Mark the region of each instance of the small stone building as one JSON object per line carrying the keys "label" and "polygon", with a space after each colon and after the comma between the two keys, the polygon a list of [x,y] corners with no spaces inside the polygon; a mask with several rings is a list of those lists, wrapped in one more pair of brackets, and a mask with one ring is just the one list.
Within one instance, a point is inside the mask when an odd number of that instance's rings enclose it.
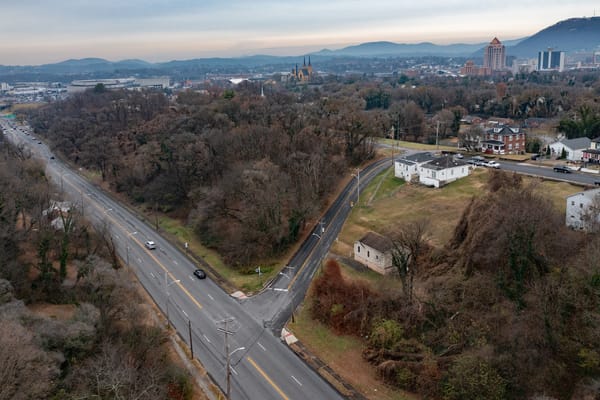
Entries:
{"label": "small stone building", "polygon": [[393,246],[392,241],[388,238],[372,232],[369,232],[359,240],[354,243],[354,259],[360,262],[376,272],[385,275],[390,274],[395,272],[392,262],[392,250]]}

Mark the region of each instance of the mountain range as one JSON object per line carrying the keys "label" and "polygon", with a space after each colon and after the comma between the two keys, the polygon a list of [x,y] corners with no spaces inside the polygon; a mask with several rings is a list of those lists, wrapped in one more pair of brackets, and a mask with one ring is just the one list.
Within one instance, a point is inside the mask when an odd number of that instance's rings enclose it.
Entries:
{"label": "mountain range", "polygon": [[[17,80],[63,80],[137,74],[142,75],[170,75],[191,76],[202,70],[204,73],[263,72],[287,70],[297,62],[301,56],[282,57],[265,55],[257,55],[248,57],[230,58],[208,58],[152,63],[135,59],[113,62],[98,58],[89,58],[35,66],[0,66],[0,81],[13,82]],[[536,33],[530,37],[504,41],[507,55],[522,58],[536,58],[539,51],[551,48],[569,53],[579,51],[595,51],[600,43],[600,17],[589,18],[573,18],[561,21]],[[379,41],[359,44],[335,50],[324,49],[307,55],[313,56],[313,61],[332,63],[343,62],[353,58],[416,57],[447,57],[482,58],[483,48],[489,43],[436,45],[428,42],[414,44],[395,43],[387,41]]]}

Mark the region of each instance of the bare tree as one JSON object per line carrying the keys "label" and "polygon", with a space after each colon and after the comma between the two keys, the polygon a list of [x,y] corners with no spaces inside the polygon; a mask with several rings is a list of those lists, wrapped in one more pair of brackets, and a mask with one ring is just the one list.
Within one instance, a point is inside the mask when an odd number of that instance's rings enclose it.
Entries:
{"label": "bare tree", "polygon": [[414,277],[419,271],[419,259],[427,248],[426,238],[429,226],[429,220],[425,219],[419,219],[419,220],[408,222],[390,233],[390,236],[393,244],[392,257],[392,262],[397,269],[402,280],[403,284],[404,293],[410,303],[413,299],[413,293]]}
{"label": "bare tree", "polygon": [[467,149],[467,151],[476,151],[479,146],[480,141],[483,137],[483,129],[478,126],[471,126],[463,132],[459,134],[459,142],[461,146]]}

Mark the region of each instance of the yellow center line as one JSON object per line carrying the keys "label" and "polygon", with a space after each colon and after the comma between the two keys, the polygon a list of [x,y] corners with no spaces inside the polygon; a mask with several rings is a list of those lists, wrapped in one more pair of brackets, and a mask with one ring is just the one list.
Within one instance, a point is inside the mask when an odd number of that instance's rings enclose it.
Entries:
{"label": "yellow center line", "polygon": [[[181,283],[177,281],[173,275],[152,253],[148,252],[148,254],[170,278],[171,278],[199,309],[203,308],[202,306],[190,293]],[[128,232],[128,229],[112,216],[105,212],[106,217],[110,220],[116,225],[121,228],[121,231]],[[104,209],[102,207],[90,198],[88,204],[91,202],[92,206],[101,211]],[[131,239],[135,242],[141,247],[143,247],[141,241],[131,235]],[[75,184],[69,181],[68,179],[64,179],[69,185],[76,189]]]}
{"label": "yellow center line", "polygon": [[248,356],[247,359],[250,364],[260,373],[263,377],[275,390],[283,399],[288,400],[290,399],[285,395],[285,394],[272,380],[256,363],[252,358]]}
{"label": "yellow center line", "polygon": [[[295,275],[290,282],[287,287],[288,290],[290,290],[292,286],[305,268],[308,264],[309,261],[313,254],[317,249],[319,245],[319,243],[317,243],[310,252],[308,256],[306,257],[304,262],[301,266],[299,270]],[[332,218],[332,221],[336,219],[342,208],[340,207],[337,211]],[[345,196],[344,200],[345,201],[341,203],[345,203],[347,197],[352,194],[352,191],[349,191],[347,195]],[[370,171],[367,175],[367,177],[373,174],[373,171]]]}

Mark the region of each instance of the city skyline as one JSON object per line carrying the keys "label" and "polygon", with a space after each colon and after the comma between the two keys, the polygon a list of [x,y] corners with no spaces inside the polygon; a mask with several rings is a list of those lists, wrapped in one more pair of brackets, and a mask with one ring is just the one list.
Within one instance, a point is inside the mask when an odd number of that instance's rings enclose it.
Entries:
{"label": "city skyline", "polygon": [[594,1],[583,0],[573,4],[551,0],[541,5],[535,1],[492,1],[481,4],[460,0],[442,2],[431,0],[410,3],[387,0],[374,0],[369,2],[332,0],[326,3],[309,0],[298,2],[268,0],[219,2],[210,0],[200,2],[189,0],[130,0],[126,2],[91,0],[80,4],[71,0],[57,0],[44,4],[31,0],[24,0],[1,9],[0,34],[4,40],[0,41],[0,65],[33,65],[56,62],[74,58],[99,57],[111,60],[138,58],[153,62],[206,57],[234,57],[260,54],[281,55],[299,55],[327,48],[334,49],[370,41],[390,41],[398,43],[432,42],[437,44],[489,42],[495,35],[502,41],[529,36],[564,19],[595,16]]}

